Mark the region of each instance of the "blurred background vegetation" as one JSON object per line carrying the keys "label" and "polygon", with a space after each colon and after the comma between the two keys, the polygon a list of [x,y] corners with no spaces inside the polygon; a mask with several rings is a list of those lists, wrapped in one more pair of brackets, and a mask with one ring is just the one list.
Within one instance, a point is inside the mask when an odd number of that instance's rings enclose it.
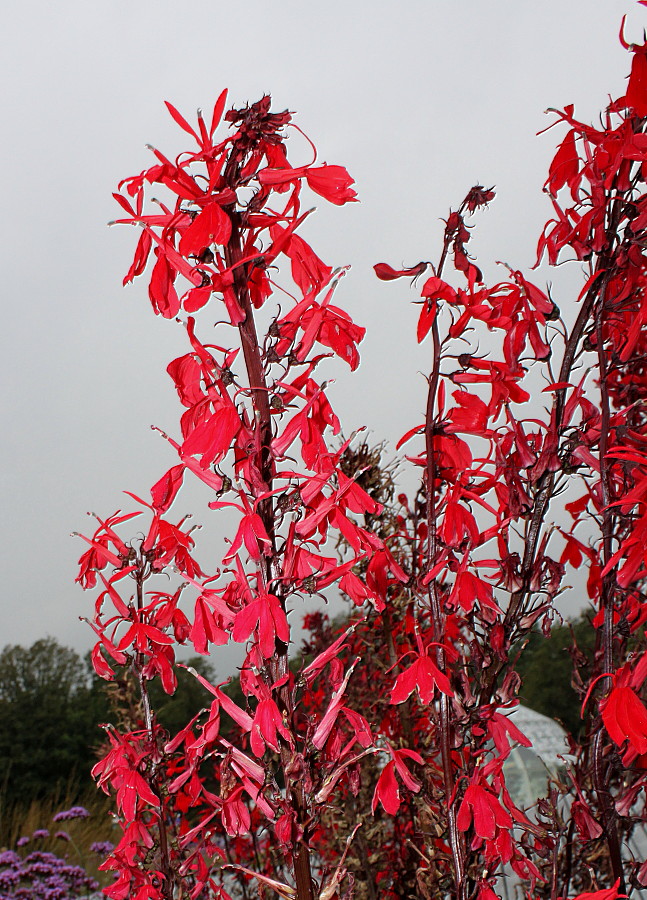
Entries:
{"label": "blurred background vegetation", "polygon": [[[78,803],[90,810],[90,818],[74,824],[80,849],[94,841],[111,839],[110,800],[95,788],[90,772],[100,755],[105,736],[101,724],[137,717],[137,696],[131,680],[118,674],[115,682],[107,683],[94,674],[88,657],[82,658],[74,651],[49,638],[35,642],[31,647],[7,646],[0,652],[0,847],[12,847],[20,836],[50,826],[52,813]],[[574,654],[579,665],[584,667],[593,650],[594,630],[585,618],[554,627],[548,640],[541,633],[531,634],[520,652],[518,671],[524,681],[519,695],[523,704],[558,721],[576,735],[580,726],[579,697],[571,684]],[[178,691],[171,698],[164,693],[157,678],[151,685],[151,699],[163,726],[173,735],[211,699],[209,694],[187,670],[178,669]],[[217,676],[212,662],[202,656],[185,661],[212,682]],[[245,703],[236,678],[226,691],[240,703]],[[37,849],[56,849],[44,844]]]}
{"label": "blurred background vegetation", "polygon": [[[90,818],[71,825],[79,832],[80,848],[90,842],[110,839],[109,799],[97,790],[89,772],[101,756],[105,737],[101,724],[136,716],[137,699],[131,681],[118,673],[115,683],[107,683],[94,674],[88,655],[83,659],[73,650],[46,637],[27,648],[19,645],[6,646],[0,653],[0,848],[13,847],[17,839],[38,829],[50,827],[53,812],[78,804],[90,810]],[[178,669],[178,690],[172,698],[164,693],[157,678],[151,685],[151,698],[163,726],[173,735],[210,700],[210,696],[194,677],[183,669]],[[185,662],[210,680],[215,680],[215,669],[208,659],[197,657]],[[56,850],[55,843],[41,842],[37,849]]]}

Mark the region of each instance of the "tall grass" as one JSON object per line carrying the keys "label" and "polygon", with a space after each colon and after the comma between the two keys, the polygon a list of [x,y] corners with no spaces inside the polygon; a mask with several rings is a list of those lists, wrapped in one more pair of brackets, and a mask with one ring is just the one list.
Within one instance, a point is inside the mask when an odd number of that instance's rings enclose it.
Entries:
{"label": "tall grass", "polygon": [[[116,843],[116,830],[110,814],[111,800],[92,787],[80,791],[71,784],[64,789],[60,789],[45,798],[9,802],[4,792],[0,791],[0,849],[15,849],[19,839],[27,836],[31,840],[23,848],[24,854],[34,850],[51,852],[85,868],[88,873],[104,885],[111,879],[96,869],[103,859],[89,849],[94,842],[110,841]],[[57,822],[52,821],[54,814],[74,806],[83,806],[89,813],[89,817]],[[34,832],[43,829],[49,830],[49,837],[31,839]],[[70,837],[70,841],[55,837],[56,832],[64,832]]]}

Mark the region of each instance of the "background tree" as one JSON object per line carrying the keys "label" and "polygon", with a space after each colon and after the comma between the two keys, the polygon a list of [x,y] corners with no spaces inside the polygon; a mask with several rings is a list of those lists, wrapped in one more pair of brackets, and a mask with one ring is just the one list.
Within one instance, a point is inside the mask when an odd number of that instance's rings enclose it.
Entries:
{"label": "background tree", "polygon": [[527,638],[516,668],[522,682],[519,692],[520,701],[530,708],[560,722],[576,739],[579,735],[582,727],[581,708],[581,696],[572,683],[576,665],[580,684],[588,682],[587,671],[591,670],[595,648],[595,633],[587,616],[583,615],[572,621],[553,625],[549,637],[534,630]]}
{"label": "background tree", "polygon": [[[100,725],[132,716],[141,725],[143,718],[140,699],[126,670],[118,673],[116,681],[108,685],[97,676],[89,660],[51,638],[44,638],[27,648],[17,645],[6,646],[0,653],[0,793],[5,806],[19,805],[25,808],[34,800],[64,796],[74,800],[94,784],[90,774],[105,743],[105,733]],[[151,682],[151,695],[159,711],[160,724],[173,736],[209,702],[207,690],[185,669],[179,669],[177,690],[170,698],[156,679]],[[214,666],[203,657],[190,657],[186,663],[207,678],[215,678]]]}
{"label": "background tree", "polygon": [[38,640],[29,649],[18,645],[7,646],[0,654],[0,769],[3,773],[3,793],[8,803],[43,797],[75,784],[86,786],[90,783],[90,771],[104,737],[97,724],[104,719],[108,709],[104,691],[97,691],[97,677],[76,652],[57,643],[53,638]]}

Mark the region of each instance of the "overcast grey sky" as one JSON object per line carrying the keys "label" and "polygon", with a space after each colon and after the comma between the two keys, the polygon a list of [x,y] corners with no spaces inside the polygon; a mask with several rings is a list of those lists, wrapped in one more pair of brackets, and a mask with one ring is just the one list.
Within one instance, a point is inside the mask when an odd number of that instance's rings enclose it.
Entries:
{"label": "overcast grey sky", "polygon": [[2,332],[2,478],[0,643],[29,643],[48,634],[82,651],[91,645],[91,632],[77,617],[91,612],[91,598],[72,583],[81,546],[69,533],[86,527],[85,510],[109,514],[124,503],[122,489],[143,493],[175,460],[148,426],[175,427],[179,408],[164,366],[185,349],[182,328],[153,316],[143,280],[125,290],[120,286],[133,250],[134,231],[105,227],[119,213],[110,195],[119,180],[149,165],[148,142],[173,154],[184,149],[183,137],[162,106],[167,99],[190,117],[198,106],[208,109],[224,86],[238,106],[271,92],[276,107],[298,111],[297,121],[319,146],[320,160],[345,165],[356,179],[361,203],[338,209],[322,203],[307,232],[317,252],[330,264],[354,266],[340,288],[339,301],[367,331],[361,368],[353,375],[340,363],[332,396],[348,430],[360,423],[393,442],[421,416],[426,348],[414,350],[415,297],[403,282],[385,286],[374,279],[371,268],[376,261],[410,264],[436,256],[443,217],[474,182],[497,186],[497,201],[480,218],[473,244],[481,262],[503,259],[521,268],[532,264],[538,232],[551,210],[540,189],[560,132],[534,136],[550,122],[543,110],[573,102],[581,119],[593,119],[610,94],[622,94],[629,59],[616,40],[622,14],[629,13],[628,36],[639,42],[647,11],[631,0],[543,0],[542,4],[519,0],[329,0],[325,3],[198,0],[26,0],[5,7],[0,45],[0,74],[3,87],[1,253],[5,316]]}

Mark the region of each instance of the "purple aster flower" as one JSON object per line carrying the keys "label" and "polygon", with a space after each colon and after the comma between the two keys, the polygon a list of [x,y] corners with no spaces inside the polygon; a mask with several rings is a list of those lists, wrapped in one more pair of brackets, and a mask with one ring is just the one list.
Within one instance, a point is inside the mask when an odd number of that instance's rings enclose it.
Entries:
{"label": "purple aster flower", "polygon": [[50,852],[34,851],[30,853],[23,859],[14,851],[5,851],[0,854],[0,900],[73,900],[95,894],[99,887],[98,883],[80,866],[71,865],[65,860]]}
{"label": "purple aster flower", "polygon": [[90,844],[90,851],[102,856],[106,856],[110,854],[114,849],[114,845],[109,841],[98,841]]}
{"label": "purple aster flower", "polygon": [[0,888],[4,889],[8,889],[20,882],[21,876],[20,870],[8,869],[0,872]]}
{"label": "purple aster flower", "polygon": [[90,814],[84,807],[78,806],[74,806],[67,810],[57,812],[53,817],[53,822],[65,821],[78,818],[88,818]]}

